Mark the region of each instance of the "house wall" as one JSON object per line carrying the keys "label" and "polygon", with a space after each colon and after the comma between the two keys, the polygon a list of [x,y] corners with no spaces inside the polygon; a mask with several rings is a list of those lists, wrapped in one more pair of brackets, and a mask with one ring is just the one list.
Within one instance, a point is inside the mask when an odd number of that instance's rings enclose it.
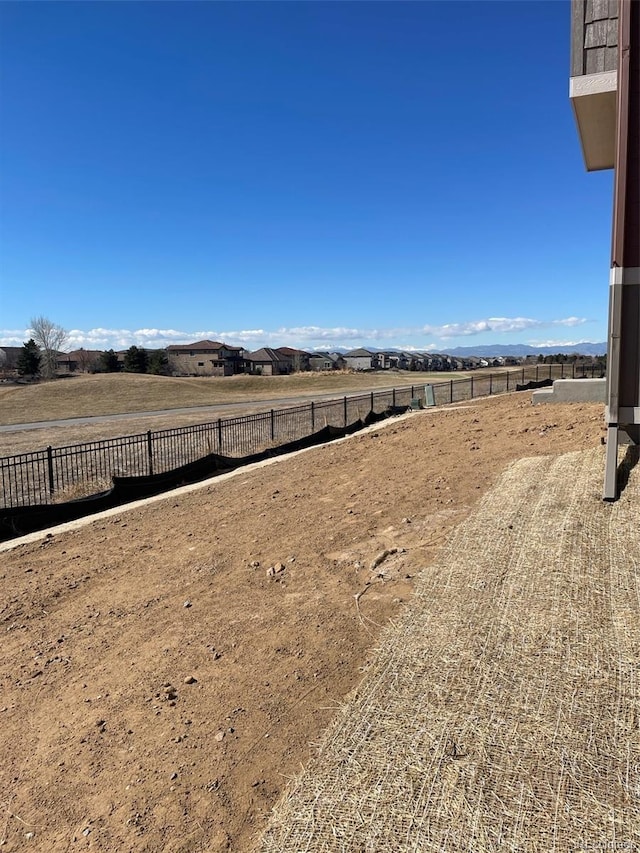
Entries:
{"label": "house wall", "polygon": [[571,77],[617,70],[618,14],[618,0],[572,0],[572,10]]}
{"label": "house wall", "polygon": [[371,357],[367,357],[345,356],[345,361],[348,367],[355,370],[367,370],[372,369],[372,362]]}
{"label": "house wall", "polygon": [[225,376],[232,375],[233,371],[232,366],[216,358],[212,358],[211,352],[203,353],[199,353],[195,350],[193,355],[188,351],[182,351],[178,352],[168,352],[169,367],[174,374],[180,375],[213,376]]}
{"label": "house wall", "polygon": [[273,363],[269,362],[254,362],[253,367],[254,371],[259,368],[261,372],[261,375],[270,376],[274,375]]}
{"label": "house wall", "polygon": [[330,359],[326,359],[319,357],[311,357],[309,360],[310,369],[315,372],[327,370],[332,370],[334,365]]}

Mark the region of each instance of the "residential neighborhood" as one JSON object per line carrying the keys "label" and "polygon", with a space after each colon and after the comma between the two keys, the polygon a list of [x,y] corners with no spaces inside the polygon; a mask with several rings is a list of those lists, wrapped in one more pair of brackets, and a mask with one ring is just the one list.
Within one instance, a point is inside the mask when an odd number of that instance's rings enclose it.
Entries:
{"label": "residential neighborhood", "polygon": [[[216,341],[202,340],[186,344],[173,344],[163,349],[148,349],[136,347],[118,351],[91,350],[82,348],[67,352],[58,352],[56,360],[56,376],[66,376],[76,374],[125,371],[189,377],[227,377],[241,374],[271,376],[280,376],[305,371],[326,372],[338,370],[357,371],[467,371],[482,368],[517,366],[523,364],[556,361],[570,361],[580,363],[592,363],[594,359],[590,356],[571,355],[541,356],[459,357],[442,353],[356,348],[346,352],[306,351],[286,346],[275,348],[263,347],[254,351]],[[0,349],[0,375],[7,377],[24,373],[19,364],[24,347],[6,346]]]}

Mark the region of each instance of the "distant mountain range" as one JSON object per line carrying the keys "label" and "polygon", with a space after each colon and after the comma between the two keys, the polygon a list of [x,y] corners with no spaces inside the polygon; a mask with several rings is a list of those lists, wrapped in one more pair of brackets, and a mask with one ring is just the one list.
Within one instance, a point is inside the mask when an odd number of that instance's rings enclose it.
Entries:
{"label": "distant mountain range", "polygon": [[597,343],[585,342],[573,345],[566,345],[535,347],[520,344],[504,345],[497,344],[472,347],[468,346],[457,347],[445,350],[444,353],[456,356],[496,357],[507,356],[548,355],[560,353],[565,354],[574,353],[593,356],[607,354],[607,342]]}

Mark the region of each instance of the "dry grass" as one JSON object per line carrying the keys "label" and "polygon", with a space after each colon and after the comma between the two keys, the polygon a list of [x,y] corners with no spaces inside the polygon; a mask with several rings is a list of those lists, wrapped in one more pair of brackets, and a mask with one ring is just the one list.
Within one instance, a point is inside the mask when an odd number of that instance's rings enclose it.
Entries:
{"label": "dry grass", "polygon": [[178,410],[173,414],[152,416],[134,416],[115,420],[80,424],[65,424],[35,429],[0,432],[0,457],[40,450],[50,446],[56,447],[101,440],[152,431],[184,427],[221,418],[235,417],[264,411],[265,405],[258,404],[218,409],[213,416],[205,411],[182,413]]}
{"label": "dry grass", "polygon": [[397,624],[388,629],[367,677],[326,734],[317,756],[277,809],[261,850],[265,853],[416,851],[558,853],[581,849],[637,849],[640,844],[640,684],[639,529],[637,523],[640,476],[636,469],[618,503],[609,506],[599,499],[603,454],[600,449],[553,458],[523,459],[512,466],[474,514],[457,531],[438,563],[423,573],[414,599]]}
{"label": "dry grass", "polygon": [[109,478],[102,477],[91,481],[80,481],[60,489],[54,493],[52,503],[57,504],[88,497],[99,493],[111,489],[113,485],[113,481]]}
{"label": "dry grass", "polygon": [[415,373],[386,371],[378,373],[301,373],[288,376],[270,377],[240,376],[220,378],[183,378],[124,374],[81,375],[61,380],[25,386],[0,386],[0,424],[17,424],[76,417],[155,411],[265,400],[332,393],[356,393],[379,389],[444,381],[450,378],[465,378],[467,373]]}

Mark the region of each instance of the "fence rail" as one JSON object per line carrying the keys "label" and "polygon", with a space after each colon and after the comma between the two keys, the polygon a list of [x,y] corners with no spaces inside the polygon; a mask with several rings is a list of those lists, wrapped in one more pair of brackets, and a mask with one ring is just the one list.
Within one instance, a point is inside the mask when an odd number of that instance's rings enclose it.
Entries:
{"label": "fence rail", "polygon": [[[327,425],[342,427],[364,418],[370,412],[380,414],[389,409],[409,407],[416,394],[424,395],[424,385],[404,387],[325,401],[315,401],[299,406],[213,421],[192,426],[155,431],[75,445],[52,447],[39,451],[0,458],[0,506],[5,508],[56,503],[108,489],[113,476],[137,476],[164,473],[213,453],[229,456],[241,457],[304,438]],[[599,365],[541,364],[495,373],[479,372],[466,378],[432,383],[435,405],[443,405],[516,390],[516,384],[560,378],[600,377],[604,375]]]}

